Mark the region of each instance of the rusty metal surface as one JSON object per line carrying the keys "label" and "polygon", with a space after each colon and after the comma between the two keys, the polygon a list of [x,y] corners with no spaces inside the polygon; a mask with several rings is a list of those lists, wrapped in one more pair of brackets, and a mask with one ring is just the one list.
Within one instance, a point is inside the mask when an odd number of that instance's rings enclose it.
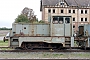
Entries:
{"label": "rusty metal surface", "polygon": [[84,40],[88,38],[86,37],[80,37],[82,38],[78,37],[75,37],[74,40],[77,41],[86,41]]}
{"label": "rusty metal surface", "polygon": [[[90,36],[90,24],[86,24],[85,26],[84,24],[84,36],[87,36],[85,35]],[[86,32],[87,30],[87,34]]]}
{"label": "rusty metal surface", "polygon": [[64,24],[52,24],[52,33],[51,31],[52,35],[53,36],[64,36]]}
{"label": "rusty metal surface", "polygon": [[13,24],[12,32],[10,33],[14,33],[11,35],[18,36],[50,36],[50,24],[15,24],[17,23]]}
{"label": "rusty metal surface", "polygon": [[52,20],[50,21],[52,21],[51,26],[51,36],[70,36],[71,38],[72,34],[72,26],[71,17],[69,16],[58,16],[54,15],[56,16],[52,16]]}
{"label": "rusty metal surface", "polygon": [[70,24],[65,24],[65,29],[64,27],[65,31],[65,36],[71,36],[72,35],[71,30],[72,32],[71,28],[71,24],[69,23]]}
{"label": "rusty metal surface", "polygon": [[88,39],[88,47],[90,47],[90,36]]}

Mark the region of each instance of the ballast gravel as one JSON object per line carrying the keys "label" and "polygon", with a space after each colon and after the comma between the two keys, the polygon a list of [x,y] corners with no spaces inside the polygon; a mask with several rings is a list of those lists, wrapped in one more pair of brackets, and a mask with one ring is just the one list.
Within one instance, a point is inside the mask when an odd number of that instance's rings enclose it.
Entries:
{"label": "ballast gravel", "polygon": [[90,52],[64,52],[66,53],[60,52],[0,52],[0,59],[39,59],[37,58],[42,59],[49,59],[47,58],[52,59],[90,59]]}

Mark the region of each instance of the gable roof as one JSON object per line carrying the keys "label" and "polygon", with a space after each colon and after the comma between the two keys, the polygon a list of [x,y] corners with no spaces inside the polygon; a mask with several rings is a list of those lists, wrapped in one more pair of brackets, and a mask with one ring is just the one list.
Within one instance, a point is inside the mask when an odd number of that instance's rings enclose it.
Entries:
{"label": "gable roof", "polygon": [[[63,0],[67,2],[66,3],[70,6],[79,6],[77,5],[82,6],[90,6],[90,0]],[[42,5],[55,5],[62,0],[42,0]]]}
{"label": "gable roof", "polygon": [[77,6],[77,4],[75,0],[65,0],[69,6]]}
{"label": "gable roof", "polygon": [[58,3],[60,1],[58,0],[42,0],[42,5],[54,5]]}
{"label": "gable roof", "polygon": [[76,1],[79,6],[89,6],[90,8],[90,0],[76,0]]}
{"label": "gable roof", "polygon": [[[90,0],[63,0],[70,6],[79,6],[77,7],[83,6],[88,7],[89,6],[90,8]],[[61,1],[62,0],[41,0],[41,4],[42,2],[41,6],[47,5],[51,5],[51,6],[55,5]],[[43,7],[40,7],[40,12],[42,9],[41,8]]]}

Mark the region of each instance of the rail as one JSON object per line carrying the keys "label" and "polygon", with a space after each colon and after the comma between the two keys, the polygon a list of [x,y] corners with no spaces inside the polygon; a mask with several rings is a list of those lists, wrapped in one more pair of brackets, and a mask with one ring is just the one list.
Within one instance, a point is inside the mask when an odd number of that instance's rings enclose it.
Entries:
{"label": "rail", "polygon": [[1,60],[90,60],[90,59],[0,59]]}

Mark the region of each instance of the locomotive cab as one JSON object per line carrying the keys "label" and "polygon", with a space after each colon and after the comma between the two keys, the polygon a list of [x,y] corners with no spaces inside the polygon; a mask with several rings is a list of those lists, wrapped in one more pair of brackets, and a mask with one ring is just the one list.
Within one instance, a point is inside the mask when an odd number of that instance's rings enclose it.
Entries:
{"label": "locomotive cab", "polygon": [[51,26],[52,30],[51,28],[52,31],[51,36],[67,36],[71,37],[72,36],[72,32],[70,31],[72,31],[72,27],[71,18],[70,16],[53,16],[51,22]]}
{"label": "locomotive cab", "polygon": [[[71,16],[52,16],[51,25],[51,35],[53,38],[57,37],[61,39],[57,39],[54,41],[58,41],[57,40],[61,42],[62,43],[64,47],[73,47],[74,45],[73,46],[74,42],[74,38],[72,36],[73,33],[71,32],[73,31],[72,27],[72,23]],[[64,43],[63,44],[63,42],[64,42]]]}

